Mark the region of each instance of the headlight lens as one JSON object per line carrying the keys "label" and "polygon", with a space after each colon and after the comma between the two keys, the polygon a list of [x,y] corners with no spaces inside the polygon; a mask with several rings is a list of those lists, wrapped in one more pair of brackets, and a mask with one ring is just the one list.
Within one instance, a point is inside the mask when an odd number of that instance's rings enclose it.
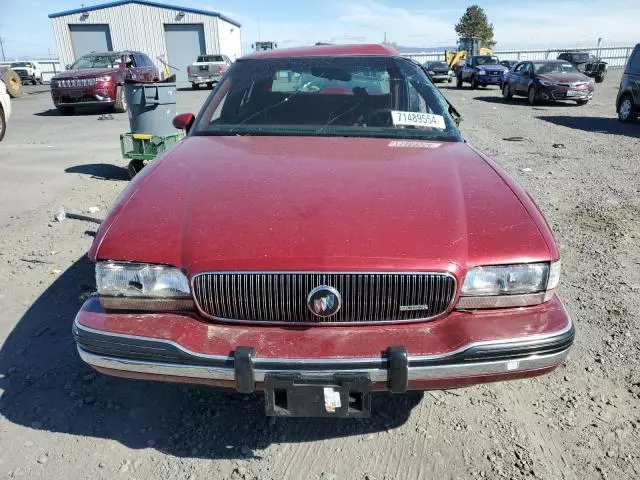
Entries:
{"label": "headlight lens", "polygon": [[486,71],[484,70],[479,70],[478,74],[481,75],[486,75]]}
{"label": "headlight lens", "polygon": [[193,306],[188,279],[180,270],[174,267],[147,264],[118,262],[97,262],[96,267],[96,276],[97,292],[102,306],[111,309],[142,310],[176,310],[192,308]]}
{"label": "headlight lens", "polygon": [[100,77],[96,78],[96,81],[103,82],[109,82],[113,80],[114,79],[110,76],[102,76],[104,77]]}
{"label": "headlight lens", "polygon": [[459,309],[497,308],[535,305],[550,300],[553,296],[559,281],[561,266],[560,261],[552,262],[498,266],[482,266],[471,269],[466,275],[457,307]]}
{"label": "headlight lens", "polygon": [[544,86],[548,87],[552,85],[552,82],[545,80],[540,80],[540,84]]}

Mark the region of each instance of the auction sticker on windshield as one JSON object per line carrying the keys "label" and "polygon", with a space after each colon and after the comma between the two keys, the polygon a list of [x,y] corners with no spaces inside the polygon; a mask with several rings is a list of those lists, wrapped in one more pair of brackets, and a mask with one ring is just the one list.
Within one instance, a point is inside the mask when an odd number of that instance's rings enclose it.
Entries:
{"label": "auction sticker on windshield", "polygon": [[394,126],[404,126],[427,127],[442,129],[446,129],[444,117],[439,115],[415,112],[395,111],[391,111]]}

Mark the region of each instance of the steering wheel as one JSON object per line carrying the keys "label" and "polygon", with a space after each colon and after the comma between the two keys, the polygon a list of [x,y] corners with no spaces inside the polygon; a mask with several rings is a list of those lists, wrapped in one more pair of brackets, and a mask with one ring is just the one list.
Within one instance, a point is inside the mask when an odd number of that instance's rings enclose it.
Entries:
{"label": "steering wheel", "polygon": [[393,125],[391,114],[393,110],[390,108],[383,108],[374,110],[368,113],[366,117],[365,122],[368,126],[383,127],[388,127]]}

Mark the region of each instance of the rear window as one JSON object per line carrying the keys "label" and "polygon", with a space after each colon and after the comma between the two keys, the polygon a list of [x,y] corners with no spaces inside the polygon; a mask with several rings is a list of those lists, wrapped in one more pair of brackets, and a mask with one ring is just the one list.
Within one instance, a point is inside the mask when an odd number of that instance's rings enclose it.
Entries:
{"label": "rear window", "polygon": [[200,56],[197,58],[197,62],[204,62],[202,63],[211,62],[223,62],[225,61],[223,56],[221,55],[206,55],[204,56]]}
{"label": "rear window", "polygon": [[236,61],[230,68],[201,112],[193,133],[198,135],[298,135],[372,137],[407,138],[434,138],[451,141],[460,141],[460,134],[449,112],[449,105],[421,68],[408,60],[394,57],[354,57],[323,57],[248,59]]}

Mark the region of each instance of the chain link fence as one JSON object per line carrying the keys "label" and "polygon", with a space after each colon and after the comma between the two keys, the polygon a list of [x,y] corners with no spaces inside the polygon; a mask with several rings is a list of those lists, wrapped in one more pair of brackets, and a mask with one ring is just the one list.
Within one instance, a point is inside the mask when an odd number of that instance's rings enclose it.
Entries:
{"label": "chain link fence", "polygon": [[[538,50],[499,50],[492,52],[502,60],[511,60],[516,61],[556,59],[559,53],[566,51],[574,51],[590,53],[608,63],[608,67],[612,69],[624,68],[629,57],[633,51],[634,45],[629,45],[625,46],[620,46],[581,48],[554,49]],[[420,53],[404,54],[403,56],[410,58],[422,63],[429,61],[443,61],[445,58],[445,51],[434,53]]]}

